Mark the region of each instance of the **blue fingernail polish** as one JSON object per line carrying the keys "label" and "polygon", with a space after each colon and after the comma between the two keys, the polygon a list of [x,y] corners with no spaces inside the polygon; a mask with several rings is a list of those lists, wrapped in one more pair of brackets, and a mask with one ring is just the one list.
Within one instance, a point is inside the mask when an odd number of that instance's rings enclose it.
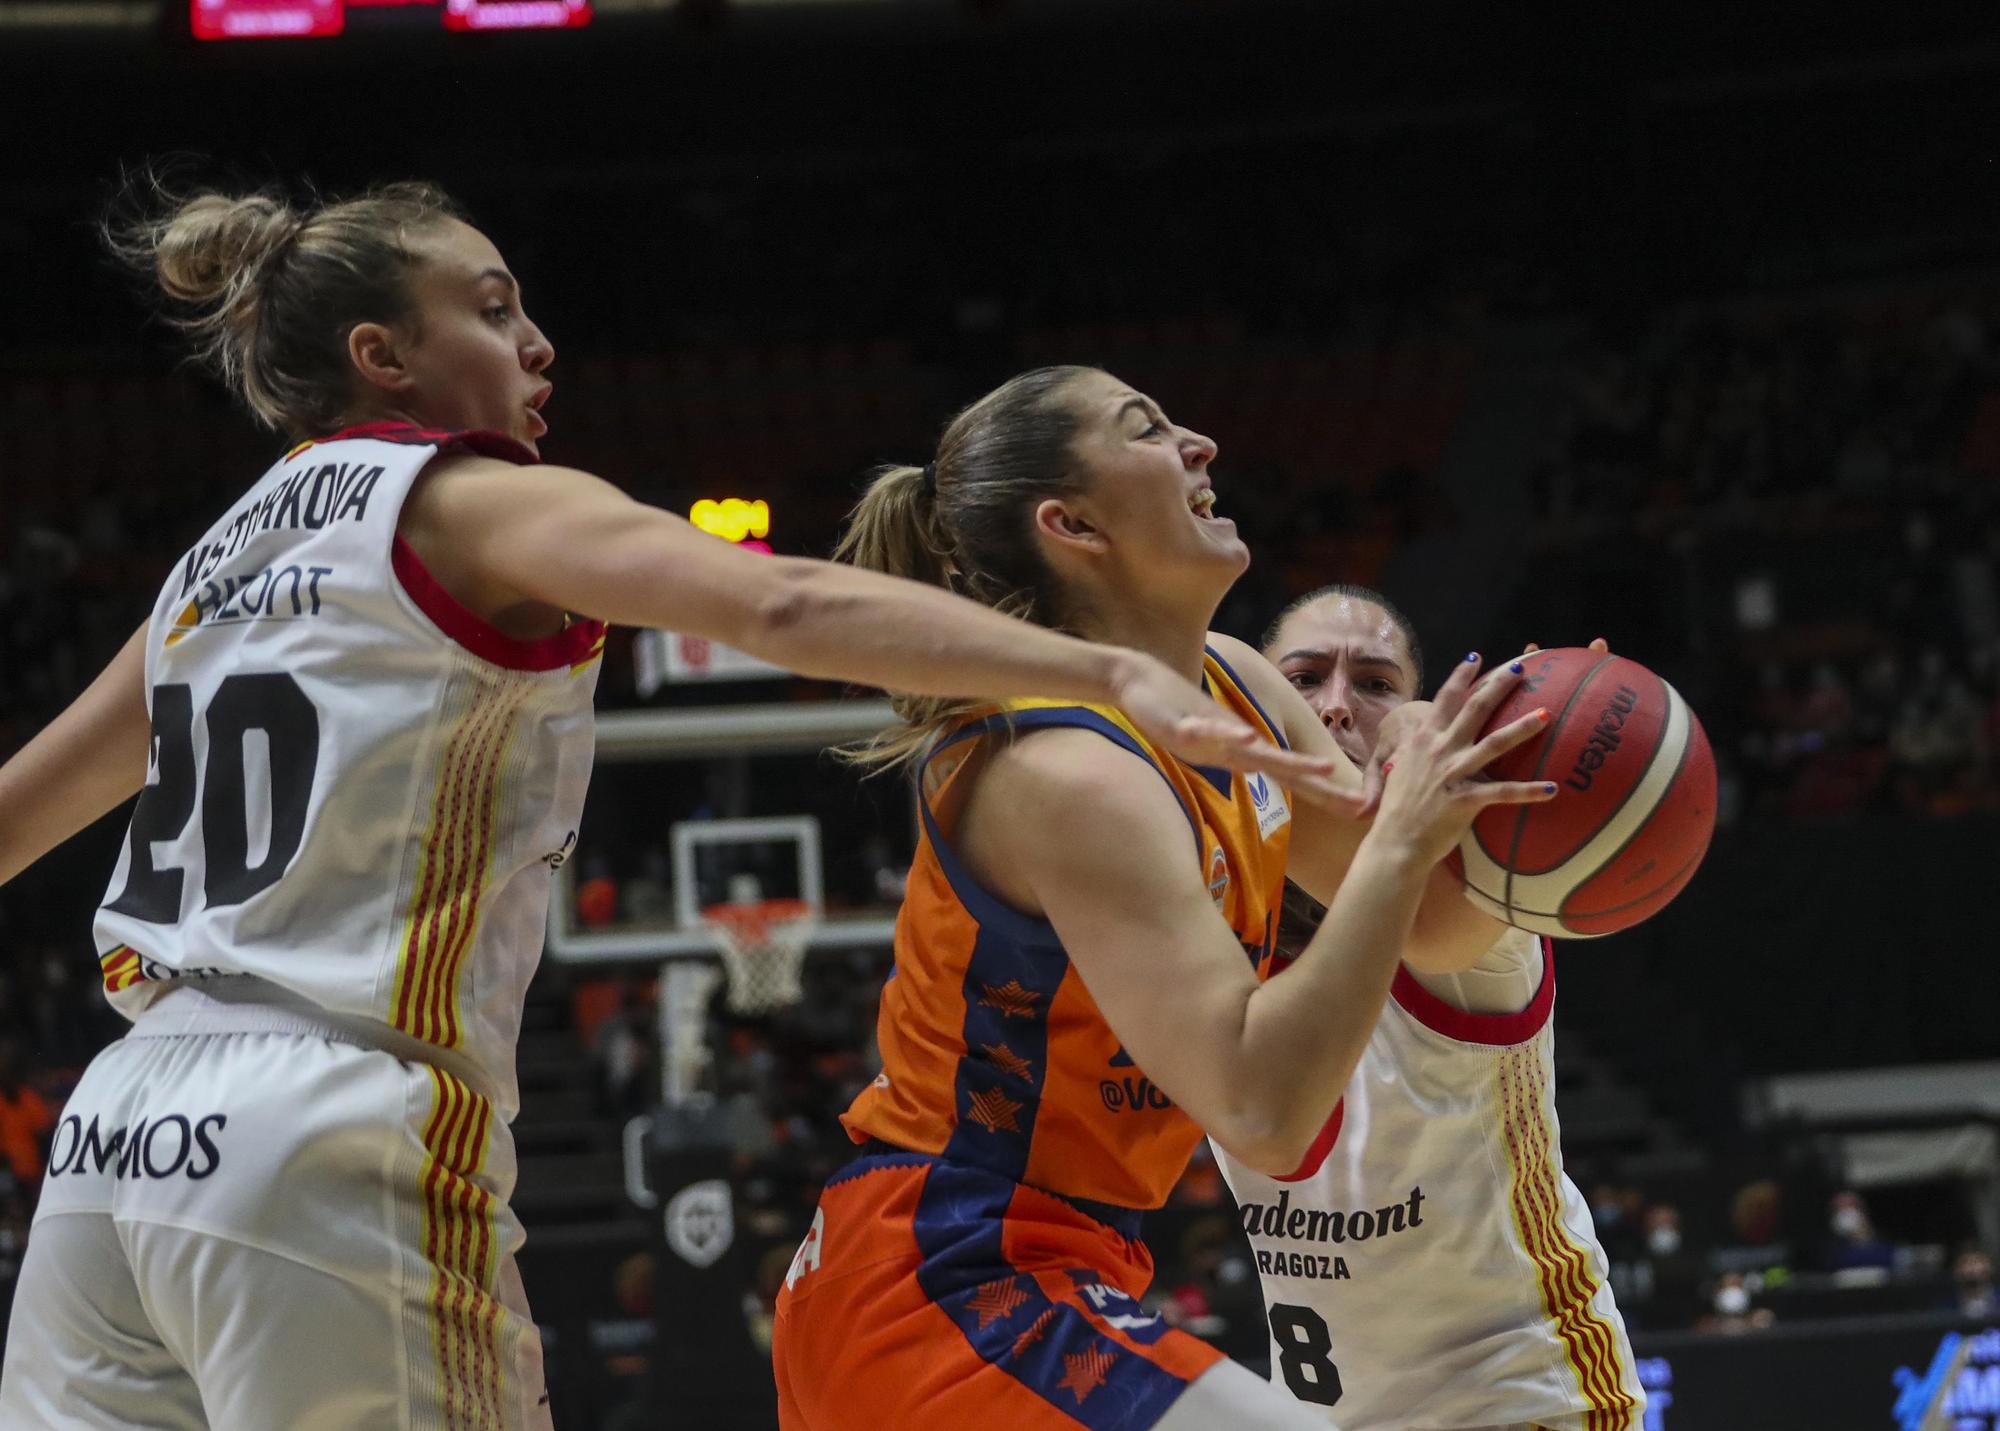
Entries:
{"label": "blue fingernail polish", "polygon": [[1557,790],[1556,784],[1552,782],[1545,782],[1543,788],[1545,793],[1554,794]]}
{"label": "blue fingernail polish", "polygon": [[1523,672],[1524,668],[1523,663],[1519,661],[1514,661],[1509,668],[1512,673],[1519,674]]}
{"label": "blue fingernail polish", "polygon": [[1469,663],[1478,661],[1479,659],[1478,653],[1474,652],[1475,653],[1469,653],[1465,659]]}

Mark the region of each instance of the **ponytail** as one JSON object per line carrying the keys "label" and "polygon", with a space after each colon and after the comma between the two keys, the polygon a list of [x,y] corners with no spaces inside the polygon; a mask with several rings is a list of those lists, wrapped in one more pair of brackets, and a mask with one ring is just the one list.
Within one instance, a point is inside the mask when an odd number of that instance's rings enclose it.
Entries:
{"label": "ponytail", "polygon": [[[919,466],[880,467],[847,519],[847,526],[833,554],[834,560],[954,591],[958,590],[948,541],[939,519],[935,472]],[[891,693],[892,706],[904,723],[857,744],[836,748],[836,757],[872,770],[888,770],[917,758],[939,734],[983,704],[964,699]]]}
{"label": "ponytail", "polygon": [[[1031,513],[1041,499],[1072,496],[1082,487],[1083,475],[1071,449],[1080,421],[1064,394],[1070,383],[1096,370],[1079,367],[1047,367],[1022,374],[960,412],[947,427],[932,465],[881,467],[850,515],[834,559],[950,590],[1007,614],[1057,629],[1065,629],[1062,597],[1033,537]],[[842,759],[880,771],[911,761],[983,702],[891,693],[893,706],[905,725],[838,752]]]}

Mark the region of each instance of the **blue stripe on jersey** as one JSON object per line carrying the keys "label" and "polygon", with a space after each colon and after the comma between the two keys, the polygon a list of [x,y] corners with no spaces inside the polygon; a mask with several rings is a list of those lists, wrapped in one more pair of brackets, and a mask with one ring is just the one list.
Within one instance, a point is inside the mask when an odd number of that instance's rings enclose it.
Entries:
{"label": "blue stripe on jersey", "polygon": [[[954,1070],[955,1127],[942,1155],[1016,1181],[1025,1177],[1047,1064],[1049,1011],[1071,964],[1050,922],[1011,908],[970,877],[944,837],[922,787],[922,767],[918,776],[919,806],[926,834],[953,892],[979,925],[961,987],[965,1012],[961,1034],[965,1050]],[[1008,724],[1024,728],[1073,727],[1093,730],[1140,757],[1165,780],[1167,776],[1128,732],[1093,711],[1062,707],[996,714],[959,729],[925,756],[924,766],[949,746]],[[1196,815],[1182,804],[1193,828],[1199,857],[1201,833]]]}
{"label": "blue stripe on jersey", "polygon": [[1282,727],[1267,714],[1257,700],[1248,684],[1244,682],[1224,657],[1212,647],[1205,647],[1205,651],[1224,672],[1268,728],[1272,737],[1281,748],[1289,749]]}
{"label": "blue stripe on jersey", "polygon": [[[1090,1431],[1144,1431],[1161,1420],[1189,1383],[1110,1339],[1072,1304],[1052,1302],[1033,1279],[1005,1260],[1002,1249],[1004,1218],[1014,1192],[1012,1186],[979,1170],[939,1161],[929,1172],[912,1223],[922,1261],[916,1274],[920,1286],[934,1304],[951,1316],[973,1351]],[[1069,1273],[1081,1286],[1096,1275],[1078,1268]]]}
{"label": "blue stripe on jersey", "polygon": [[[884,1168],[934,1165],[942,1160],[936,1155],[910,1152],[876,1140],[870,1140],[853,1159],[828,1178],[826,1186],[835,1186]],[[1142,1210],[1036,1189],[1040,1193],[1072,1208],[1131,1241],[1142,1241],[1144,1214]]]}
{"label": "blue stripe on jersey", "polygon": [[[942,1155],[1017,1181],[1025,1177],[1047,1064],[1049,1012],[1070,962],[1050,929],[1048,942],[1019,941],[982,922],[961,983],[965,1010],[962,1032],[966,1053],[958,1059],[953,1083],[957,1123]],[[1025,1073],[1008,1071],[997,1061],[1010,1057],[1026,1065]]]}

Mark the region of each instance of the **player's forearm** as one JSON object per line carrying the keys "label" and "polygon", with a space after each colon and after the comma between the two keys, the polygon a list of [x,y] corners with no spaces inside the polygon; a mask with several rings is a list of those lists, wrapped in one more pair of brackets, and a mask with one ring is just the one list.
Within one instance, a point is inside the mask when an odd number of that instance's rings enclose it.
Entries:
{"label": "player's forearm", "polygon": [[1471,969],[1486,955],[1506,926],[1467,899],[1462,881],[1443,864],[1431,870],[1402,958],[1414,970],[1429,975],[1455,974]]}
{"label": "player's forearm", "polygon": [[1079,640],[999,613],[938,588],[839,563],[749,554],[702,533],[663,512],[635,503],[585,473],[555,473],[556,485],[522,487],[533,478],[481,473],[498,499],[512,481],[519,497],[507,511],[532,511],[536,495],[552,503],[547,520],[495,519],[473,499],[486,500],[471,483],[433,485],[428,496],[447,505],[434,524],[457,539],[479,539],[473,565],[540,601],[616,623],[676,631],[727,643],[796,673],[921,695],[981,698],[1040,695],[1112,704],[1143,666],[1139,654]]}
{"label": "player's forearm", "polygon": [[6,883],[42,856],[135,794],[145,783],[150,743],[150,724],[143,692],[145,628],[141,628],[83,694],[0,769],[0,884]]}
{"label": "player's forearm", "polygon": [[[1420,901],[1402,957],[1411,967],[1427,974],[1455,973],[1471,967],[1484,955],[1503,926],[1465,897],[1462,881],[1442,864],[1433,867],[1424,883]],[[1309,841],[1295,840],[1288,873],[1295,883],[1325,905],[1347,884],[1351,865],[1373,820],[1337,819],[1324,812],[1313,812],[1316,819]]]}
{"label": "player's forearm", "polygon": [[1371,835],[1357,852],[1346,879],[1313,938],[1293,966],[1256,989],[1247,1003],[1238,1063],[1248,1126],[1236,1141],[1221,1139],[1235,1155],[1269,1173],[1284,1174],[1296,1167],[1341,1096],[1379,1018],[1426,885],[1426,873],[1406,846],[1393,838]]}
{"label": "player's forearm", "polygon": [[757,655],[801,674],[852,681],[918,695],[989,698],[1038,695],[1112,704],[1134,654],[1076,639],[992,610],[938,589],[849,566],[802,560],[784,561],[781,581],[752,614],[736,641]]}

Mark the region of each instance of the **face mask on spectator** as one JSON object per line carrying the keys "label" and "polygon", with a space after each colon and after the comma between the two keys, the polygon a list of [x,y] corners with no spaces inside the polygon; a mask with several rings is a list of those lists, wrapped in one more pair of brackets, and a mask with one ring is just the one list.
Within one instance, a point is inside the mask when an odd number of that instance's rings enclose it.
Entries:
{"label": "face mask on spectator", "polygon": [[1834,1233],[1850,1240],[1857,1240],[1865,1234],[1867,1225],[1865,1215],[1860,1208],[1852,1206],[1843,1206],[1834,1211],[1831,1218],[1831,1227]]}
{"label": "face mask on spectator", "polygon": [[1663,1258],[1670,1257],[1677,1253],[1681,1246],[1681,1236],[1678,1228],[1663,1225],[1654,1228],[1648,1235],[1647,1244],[1650,1251],[1654,1256]]}
{"label": "face mask on spectator", "polygon": [[1735,1284],[1719,1288],[1715,1295],[1714,1304],[1717,1313],[1726,1316],[1739,1316],[1748,1311],[1750,1302],[1749,1295],[1745,1289]]}

